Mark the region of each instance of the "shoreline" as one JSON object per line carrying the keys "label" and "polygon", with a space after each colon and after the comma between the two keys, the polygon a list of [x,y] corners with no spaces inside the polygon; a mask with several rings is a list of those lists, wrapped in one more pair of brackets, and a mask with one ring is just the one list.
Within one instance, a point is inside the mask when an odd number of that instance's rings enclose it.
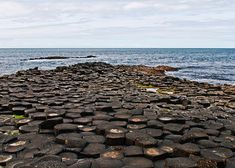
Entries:
{"label": "shoreline", "polygon": [[11,75],[0,76],[0,142],[2,147],[0,151],[0,165],[4,166],[15,165],[34,167],[45,167],[52,164],[62,167],[76,167],[93,165],[99,167],[131,167],[135,166],[144,167],[163,167],[170,168],[174,166],[183,167],[202,168],[206,166],[223,167],[230,165],[235,165],[234,155],[235,129],[234,121],[235,107],[235,85],[216,85],[191,81],[167,75],[161,72],[156,74],[156,69],[143,67],[122,65],[112,65],[99,62],[95,63],[82,63],[64,67],[58,67],[53,70],[38,70],[37,68],[21,71]]}

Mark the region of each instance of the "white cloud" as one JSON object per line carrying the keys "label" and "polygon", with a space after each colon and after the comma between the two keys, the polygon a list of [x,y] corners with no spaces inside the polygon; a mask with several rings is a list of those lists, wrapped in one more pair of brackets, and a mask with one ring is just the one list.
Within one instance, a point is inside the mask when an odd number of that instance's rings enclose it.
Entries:
{"label": "white cloud", "polygon": [[126,10],[138,9],[142,9],[150,6],[148,5],[150,4],[143,2],[131,2],[129,3],[123,6],[125,7],[122,7]]}
{"label": "white cloud", "polygon": [[28,9],[25,5],[18,2],[10,1],[0,1],[0,18],[8,17],[12,17],[14,16],[16,17],[27,14],[30,12],[29,7]]}
{"label": "white cloud", "polygon": [[[235,29],[235,4],[230,0],[137,0],[120,0],[116,1],[112,0],[59,0],[40,0],[36,1],[30,0],[0,0],[0,42],[3,47],[11,46],[11,41],[26,41],[20,45],[27,44],[36,47],[41,41],[41,47],[45,47],[46,41],[55,41],[54,44],[58,44],[58,39],[67,39],[61,41],[60,44],[72,45],[77,44],[77,47],[81,47],[84,43],[88,44],[91,40],[93,47],[97,47],[93,44],[97,41],[97,45],[102,45],[105,47],[116,45],[116,41],[122,41],[122,44],[131,45],[141,44],[142,39],[145,39],[144,45],[152,46],[156,38],[174,39],[187,39],[187,45],[189,41],[211,38],[221,38],[221,40],[225,40],[232,41],[235,34],[233,30]],[[99,39],[104,39],[101,44]],[[186,45],[183,40],[181,44]],[[147,39],[153,39],[148,41]]]}

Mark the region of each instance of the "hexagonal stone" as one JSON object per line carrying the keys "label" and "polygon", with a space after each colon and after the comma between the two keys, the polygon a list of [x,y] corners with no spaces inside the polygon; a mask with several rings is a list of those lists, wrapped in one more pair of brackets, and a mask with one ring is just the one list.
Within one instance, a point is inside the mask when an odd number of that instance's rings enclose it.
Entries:
{"label": "hexagonal stone", "polygon": [[16,153],[24,149],[27,142],[25,141],[18,141],[7,145],[6,147],[5,145],[4,151],[10,153]]}
{"label": "hexagonal stone", "polygon": [[28,133],[35,132],[35,133],[39,131],[39,129],[38,125],[24,125],[19,127],[19,131],[22,133]]}
{"label": "hexagonal stone", "polygon": [[54,130],[56,135],[61,134],[59,133],[63,133],[76,132],[78,129],[77,125],[73,124],[58,124],[54,126]]}
{"label": "hexagonal stone", "polygon": [[162,136],[163,134],[162,130],[158,129],[150,128],[145,128],[139,131],[143,132],[142,131],[145,133],[146,133],[155,138],[158,138]]}
{"label": "hexagonal stone", "polygon": [[129,157],[130,156],[142,156],[143,154],[143,148],[138,146],[127,146],[124,151],[125,156]]}
{"label": "hexagonal stone", "polygon": [[175,158],[169,158],[165,160],[165,167],[170,168],[197,168],[197,163],[194,161],[188,158],[182,157],[179,157]]}
{"label": "hexagonal stone", "polygon": [[13,156],[11,155],[0,155],[0,165],[2,166],[6,166],[6,162],[7,163],[13,159]]}
{"label": "hexagonal stone", "polygon": [[89,159],[91,158],[87,159],[86,158],[84,159],[80,159],[74,164],[68,167],[71,168],[91,168],[92,163],[94,163],[94,159]]}
{"label": "hexagonal stone", "polygon": [[12,110],[14,114],[19,115],[24,115],[24,111],[27,109],[24,107],[18,106],[20,107],[13,107]]}
{"label": "hexagonal stone", "polygon": [[122,161],[118,159],[106,158],[99,158],[95,160],[96,163],[99,167],[104,168],[122,168],[124,164],[123,163]]}
{"label": "hexagonal stone", "polygon": [[113,148],[113,147],[109,149],[104,152],[100,155],[100,157],[109,158],[116,159],[120,159],[124,157],[123,154],[123,149],[116,147],[118,148]]}
{"label": "hexagonal stone", "polygon": [[132,116],[129,114],[124,114],[126,113],[122,114],[115,114],[114,119],[121,121],[128,121],[128,119]]}
{"label": "hexagonal stone", "polygon": [[62,158],[62,161],[66,161],[73,160],[77,159],[78,155],[76,153],[72,152],[63,152],[58,155]]}
{"label": "hexagonal stone", "polygon": [[135,141],[135,145],[146,147],[152,147],[156,145],[157,145],[158,141],[154,138],[150,136],[146,137],[138,137]]}
{"label": "hexagonal stone", "polygon": [[176,155],[179,156],[186,156],[184,157],[191,155],[189,154],[198,155],[200,152],[200,148],[195,144],[191,143],[188,143],[184,144],[178,144],[176,147]]}
{"label": "hexagonal stone", "polygon": [[204,123],[204,127],[208,129],[211,129],[220,130],[224,127],[223,123],[221,123],[213,121],[208,121]]}
{"label": "hexagonal stone", "polygon": [[230,158],[226,160],[226,167],[224,168],[234,168],[235,166],[235,157],[231,158]]}
{"label": "hexagonal stone", "polygon": [[21,126],[27,124],[32,121],[32,120],[28,118],[23,118],[25,119],[20,119],[13,121],[15,122],[17,126]]}
{"label": "hexagonal stone", "polygon": [[127,130],[125,128],[114,126],[112,126],[106,129],[105,130],[105,134],[123,134],[127,133]]}
{"label": "hexagonal stone", "polygon": [[135,130],[140,130],[141,129],[146,128],[146,124],[128,124],[127,127],[128,129]]}
{"label": "hexagonal stone", "polygon": [[155,147],[151,148],[145,148],[144,150],[144,154],[147,158],[154,159],[164,159],[165,158],[167,153],[159,148],[153,148]]}
{"label": "hexagonal stone", "polygon": [[48,161],[43,161],[36,164],[35,163],[35,167],[50,168],[67,168],[67,166],[63,163],[59,161],[54,161],[50,160]]}
{"label": "hexagonal stone", "polygon": [[39,124],[39,128],[42,129],[53,129],[55,125],[63,123],[63,118],[61,117],[57,117],[55,118],[49,119],[44,121]]}
{"label": "hexagonal stone", "polygon": [[127,166],[133,167],[144,168],[152,168],[153,166],[153,162],[150,160],[143,157],[127,157],[123,159],[123,161],[126,167]]}
{"label": "hexagonal stone", "polygon": [[49,155],[56,155],[62,152],[63,150],[64,152],[64,146],[59,144],[49,143],[50,144],[46,144],[46,145],[41,147],[40,150],[40,151],[34,153],[34,157],[39,157]]}
{"label": "hexagonal stone", "polygon": [[106,144],[112,146],[120,145],[124,145],[125,143],[125,134],[123,133],[118,133],[120,134],[114,133],[110,133],[106,135]]}
{"label": "hexagonal stone", "polygon": [[126,121],[111,121],[110,123],[115,126],[122,127],[126,127],[127,123]]}
{"label": "hexagonal stone", "polygon": [[219,144],[214,142],[210,140],[200,140],[197,142],[201,148],[212,148],[219,147]]}
{"label": "hexagonal stone", "polygon": [[74,119],[74,123],[85,125],[91,123],[92,122],[92,118],[90,117],[80,117],[82,118],[78,118]]}
{"label": "hexagonal stone", "polygon": [[203,139],[208,139],[208,135],[204,132],[199,130],[191,130],[187,132],[182,136],[181,141],[184,142],[190,142]]}
{"label": "hexagonal stone", "polygon": [[13,136],[0,133],[0,144],[4,144],[9,142],[12,141],[16,140],[18,138],[15,136]]}
{"label": "hexagonal stone", "polygon": [[65,114],[65,117],[68,118],[74,119],[82,117],[81,116],[81,114],[79,113],[74,113],[76,112],[71,113],[69,112]]}
{"label": "hexagonal stone", "polygon": [[220,133],[220,131],[213,129],[207,129],[206,128],[205,133],[212,136],[218,136]]}
{"label": "hexagonal stone", "polygon": [[128,122],[129,120],[129,123],[136,124],[143,124],[147,123],[148,119],[146,117],[142,116],[131,116],[133,117],[129,118]]}
{"label": "hexagonal stone", "polygon": [[87,144],[89,145],[85,147],[81,153],[86,156],[89,157],[97,157],[102,153],[105,151],[105,145],[101,144],[94,143],[90,144]]}
{"label": "hexagonal stone", "polygon": [[218,168],[217,165],[218,164],[214,161],[205,159],[200,159],[198,162],[197,160],[198,168],[208,168],[206,167],[211,168]]}
{"label": "hexagonal stone", "polygon": [[133,131],[135,132],[130,132],[126,134],[126,144],[129,145],[133,145],[133,144],[141,146],[147,146],[145,147],[149,146],[149,147],[153,146],[157,144],[157,140],[150,136],[150,135],[143,133],[139,131]]}
{"label": "hexagonal stone", "polygon": [[105,137],[101,135],[89,135],[87,136],[83,136],[83,139],[87,141],[89,143],[104,143],[105,141]]}
{"label": "hexagonal stone", "polygon": [[68,147],[83,148],[87,143],[88,142],[84,139],[82,139],[80,134],[76,133],[66,133],[62,134],[59,134],[56,138],[56,142],[61,144],[65,144]]}
{"label": "hexagonal stone", "polygon": [[220,147],[217,148],[206,149],[202,149],[201,151],[201,155],[205,158],[209,160],[215,161],[220,165],[225,165],[225,163],[226,159],[227,159],[233,156],[233,152],[229,149],[224,148]]}
{"label": "hexagonal stone", "polygon": [[169,131],[173,133],[180,134],[181,134],[183,130],[185,127],[185,125],[173,123],[169,123],[165,125],[164,125],[163,129]]}
{"label": "hexagonal stone", "polygon": [[176,143],[179,143],[181,141],[182,135],[168,134],[170,135],[166,135],[164,138],[167,140],[170,140]]}
{"label": "hexagonal stone", "polygon": [[96,130],[96,126],[79,126],[81,127],[78,126],[79,131],[86,132],[92,132]]}

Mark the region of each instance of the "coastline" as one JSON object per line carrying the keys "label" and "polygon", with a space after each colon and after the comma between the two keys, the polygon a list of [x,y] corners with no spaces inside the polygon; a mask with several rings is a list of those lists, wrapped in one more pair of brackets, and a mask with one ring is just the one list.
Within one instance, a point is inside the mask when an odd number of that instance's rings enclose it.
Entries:
{"label": "coastline", "polygon": [[65,67],[59,67],[53,70],[44,70],[32,69],[18,72],[11,75],[0,76],[0,112],[1,152],[8,160],[0,156],[0,165],[7,166],[14,164],[30,166],[46,166],[52,163],[62,167],[71,167],[89,165],[97,165],[97,167],[122,167],[127,166],[154,167],[154,165],[161,165],[169,168],[173,165],[189,167],[202,167],[207,165],[224,167],[235,164],[233,150],[235,127],[233,123],[235,110],[235,85],[215,85],[190,81],[166,75],[162,72],[158,74],[146,73],[139,69],[135,71],[132,66],[113,65],[98,63],[83,63]]}

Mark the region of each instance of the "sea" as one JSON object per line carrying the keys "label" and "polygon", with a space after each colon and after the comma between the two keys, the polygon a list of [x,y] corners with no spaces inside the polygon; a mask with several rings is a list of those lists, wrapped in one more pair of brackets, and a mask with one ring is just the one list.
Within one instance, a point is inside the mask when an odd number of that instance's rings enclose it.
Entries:
{"label": "sea", "polygon": [[[86,62],[106,62],[115,65],[119,64],[134,65],[144,65],[151,66],[166,65],[180,68],[180,70],[175,72],[169,72],[166,74],[199,82],[207,82],[213,84],[230,84],[235,85],[235,49],[215,48],[199,48],[195,49],[189,48],[11,48],[3,49],[0,49],[0,76],[14,73],[18,71],[36,67],[43,70],[49,69],[53,69],[59,66],[64,66]],[[47,59],[35,60],[29,60],[33,58],[46,57],[50,56],[56,56],[73,57],[69,59],[45,60]],[[87,56],[91,55],[98,56],[95,58],[78,58]]]}

